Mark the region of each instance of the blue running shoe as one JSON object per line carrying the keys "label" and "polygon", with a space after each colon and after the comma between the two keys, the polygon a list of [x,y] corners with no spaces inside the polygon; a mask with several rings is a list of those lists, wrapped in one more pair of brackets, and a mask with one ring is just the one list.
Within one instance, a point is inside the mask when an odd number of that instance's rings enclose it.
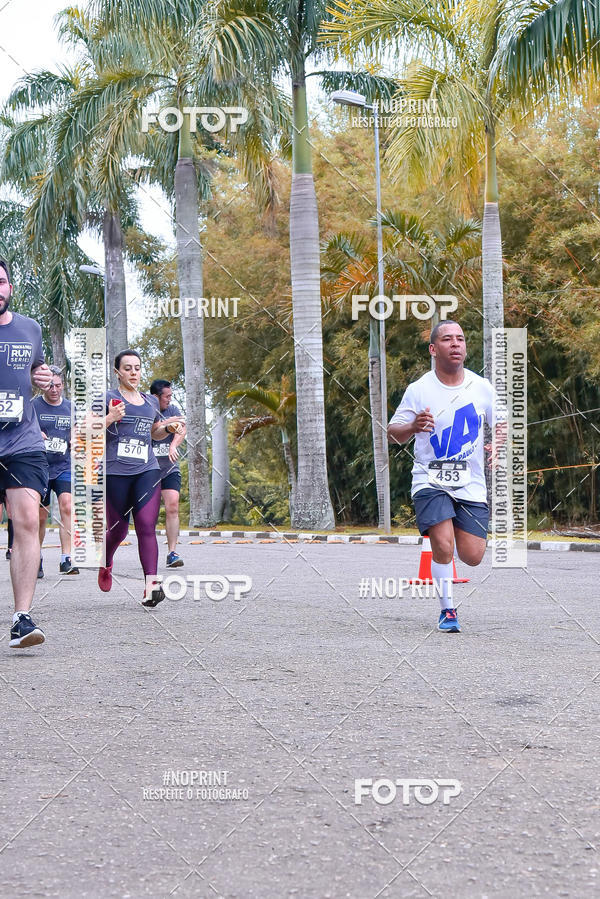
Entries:
{"label": "blue running shoe", "polygon": [[184,563],[180,556],[174,551],[173,551],[168,554],[166,562],[167,567],[170,568],[181,567]]}
{"label": "blue running shoe", "polygon": [[460,632],[460,626],[458,621],[456,609],[443,609],[440,614],[438,626],[439,630],[447,632]]}
{"label": "blue running shoe", "polygon": [[20,612],[17,620],[11,627],[9,647],[14,648],[25,648],[40,644],[46,640],[43,631],[35,623],[28,613]]}

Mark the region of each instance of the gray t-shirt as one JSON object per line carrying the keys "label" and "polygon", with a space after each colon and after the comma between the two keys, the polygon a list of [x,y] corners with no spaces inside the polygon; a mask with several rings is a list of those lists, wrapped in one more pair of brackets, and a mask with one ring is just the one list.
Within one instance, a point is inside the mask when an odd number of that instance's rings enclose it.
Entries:
{"label": "gray t-shirt", "polygon": [[125,403],[126,410],[124,418],[108,427],[106,431],[106,475],[134,475],[151,470],[159,470],[159,465],[152,450],[151,432],[152,424],[161,418],[151,396],[141,393],[145,403],[139,406],[127,402],[118,390],[110,389],[106,394],[106,412],[108,413],[111,398]]}
{"label": "gray t-shirt", "polygon": [[46,450],[32,402],[31,370],[44,363],[41,328],[37,322],[13,311],[11,323],[0,325],[0,457],[9,455]]}
{"label": "gray t-shirt", "polygon": [[[178,462],[171,462],[168,455],[169,450],[175,434],[169,433],[161,440],[152,440],[152,447],[159,464],[163,477],[172,472],[180,470]],[[182,414],[179,408],[175,404],[171,404],[162,412],[159,411],[160,419],[163,420],[175,416],[181,416]],[[153,396],[158,408],[158,398]]]}
{"label": "gray t-shirt", "polygon": [[47,402],[42,395],[33,399],[33,404],[39,423],[41,431],[45,433],[48,439],[45,444],[46,451],[49,467],[49,479],[55,479],[61,477],[70,478],[71,468],[71,434],[72,406],[71,401],[63,397],[60,404],[54,405]]}

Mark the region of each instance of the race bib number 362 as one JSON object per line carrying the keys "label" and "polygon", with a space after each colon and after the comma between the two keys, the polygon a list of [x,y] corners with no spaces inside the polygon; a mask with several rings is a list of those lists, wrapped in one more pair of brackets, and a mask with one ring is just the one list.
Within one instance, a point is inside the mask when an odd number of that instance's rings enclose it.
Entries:
{"label": "race bib number 362", "polygon": [[451,490],[465,487],[471,482],[471,473],[466,461],[435,461],[429,463],[428,470],[428,477],[429,481],[433,486]]}
{"label": "race bib number 362", "polygon": [[23,397],[15,391],[0,391],[0,421],[8,423],[11,422],[21,422],[23,414]]}

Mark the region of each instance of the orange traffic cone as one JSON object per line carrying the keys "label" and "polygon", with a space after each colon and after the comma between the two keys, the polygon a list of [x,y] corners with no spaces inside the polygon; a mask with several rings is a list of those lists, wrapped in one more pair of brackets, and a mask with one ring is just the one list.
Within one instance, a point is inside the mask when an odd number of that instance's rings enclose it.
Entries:
{"label": "orange traffic cone", "polygon": [[[410,579],[410,583],[417,583],[432,584],[433,582],[431,570],[432,554],[430,538],[426,536],[423,537],[422,549],[420,559],[418,578]],[[453,558],[453,583],[465,583],[469,582],[469,578],[458,578],[455,563]]]}

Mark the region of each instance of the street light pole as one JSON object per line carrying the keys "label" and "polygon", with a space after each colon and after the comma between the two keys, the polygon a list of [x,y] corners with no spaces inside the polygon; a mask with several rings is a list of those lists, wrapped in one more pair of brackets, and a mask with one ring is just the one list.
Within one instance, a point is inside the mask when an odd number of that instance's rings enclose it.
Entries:
{"label": "street light pole", "polygon": [[[380,301],[379,339],[380,359],[381,395],[381,418],[383,463],[384,521],[384,529],[387,535],[391,530],[390,474],[389,469],[389,448],[387,436],[387,380],[385,330],[385,319],[383,315],[385,308],[383,301]],[[376,200],[378,271],[378,288],[380,296],[384,296],[384,273],[383,250],[381,197],[381,179],[378,118],[377,105],[373,104],[370,108],[373,112],[374,120],[375,163],[376,181]]]}
{"label": "street light pole", "polygon": [[[346,90],[332,92],[331,97],[338,104],[362,108],[373,113],[374,121],[376,196],[377,249],[378,265],[378,290],[380,296],[384,296],[384,272],[381,201],[381,179],[378,112],[376,104],[370,105],[366,103],[366,98],[357,92]],[[382,476],[383,484],[383,520],[385,532],[389,534],[391,529],[390,475],[389,470],[389,449],[387,435],[387,381],[385,331],[385,320],[382,315],[386,308],[382,299],[379,304],[380,319],[378,323],[379,333],[380,381],[381,405],[381,421],[377,424],[381,427],[383,466]],[[372,319],[371,324],[371,338],[374,338],[374,323]]]}
{"label": "street light pole", "polygon": [[112,365],[109,356],[109,348],[108,331],[106,327],[107,317],[106,311],[107,307],[107,285],[105,272],[100,266],[81,264],[78,269],[83,273],[94,275],[102,278],[104,291],[103,297],[104,315],[105,339],[105,348],[107,372],[107,384],[109,387],[114,379],[112,375]]}

